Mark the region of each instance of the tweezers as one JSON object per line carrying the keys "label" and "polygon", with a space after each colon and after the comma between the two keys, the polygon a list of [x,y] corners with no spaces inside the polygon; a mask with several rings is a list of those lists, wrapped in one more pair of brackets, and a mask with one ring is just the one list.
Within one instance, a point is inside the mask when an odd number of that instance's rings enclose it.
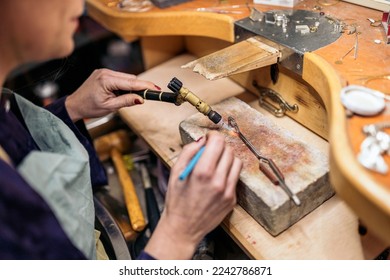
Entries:
{"label": "tweezers", "polygon": [[[259,168],[267,177],[274,185],[279,185],[287,194],[292,201],[298,206],[301,204],[300,199],[294,194],[292,192],[285,182],[285,179],[282,173],[273,160],[264,156],[260,154],[249,140],[243,135],[238,126],[238,125],[233,117],[229,116],[228,121],[229,126],[233,128],[240,138],[254,155],[256,156],[259,161]],[[267,164],[269,167],[268,169]]]}

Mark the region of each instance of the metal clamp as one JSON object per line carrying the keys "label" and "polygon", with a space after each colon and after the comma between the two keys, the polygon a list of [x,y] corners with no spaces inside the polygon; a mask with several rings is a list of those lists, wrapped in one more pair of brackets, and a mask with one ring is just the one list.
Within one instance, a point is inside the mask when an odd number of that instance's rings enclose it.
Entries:
{"label": "metal clamp", "polygon": [[[299,108],[297,104],[291,105],[284,100],[280,94],[271,89],[263,87],[258,85],[256,81],[255,82],[254,80],[253,85],[258,91],[260,95],[259,98],[259,104],[264,108],[277,117],[281,117],[285,116],[286,111],[294,112],[294,113],[298,112]],[[268,102],[267,98],[271,100],[274,103]],[[273,103],[278,105],[278,107],[274,105],[273,104]]]}

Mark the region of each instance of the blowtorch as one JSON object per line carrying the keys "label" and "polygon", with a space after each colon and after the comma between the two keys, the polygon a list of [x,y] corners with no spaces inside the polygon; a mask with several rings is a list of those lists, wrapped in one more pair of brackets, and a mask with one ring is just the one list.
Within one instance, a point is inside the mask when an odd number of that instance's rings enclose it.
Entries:
{"label": "blowtorch", "polygon": [[202,100],[192,92],[183,86],[183,84],[178,78],[174,77],[167,86],[172,92],[157,91],[148,89],[137,91],[133,91],[115,90],[114,94],[118,95],[127,94],[136,94],[142,97],[147,100],[151,100],[162,101],[172,103],[178,106],[187,101],[197,109],[201,113],[208,117],[214,124],[218,124],[219,126],[229,130],[231,129],[224,123],[220,114],[213,110],[207,103]]}

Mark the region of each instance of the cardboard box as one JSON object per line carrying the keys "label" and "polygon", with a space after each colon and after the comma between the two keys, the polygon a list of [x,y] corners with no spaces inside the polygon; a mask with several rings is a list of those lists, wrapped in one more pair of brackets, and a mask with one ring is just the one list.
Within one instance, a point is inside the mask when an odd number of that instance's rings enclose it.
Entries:
{"label": "cardboard box", "polygon": [[298,4],[299,0],[254,0],[253,3],[256,4],[270,5],[275,6],[292,7],[293,7]]}

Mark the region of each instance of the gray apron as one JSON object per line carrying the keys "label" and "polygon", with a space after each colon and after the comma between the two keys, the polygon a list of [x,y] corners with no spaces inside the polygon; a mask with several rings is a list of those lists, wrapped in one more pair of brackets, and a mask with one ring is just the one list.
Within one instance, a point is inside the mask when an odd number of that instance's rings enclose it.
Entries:
{"label": "gray apron", "polygon": [[33,151],[27,155],[17,168],[26,181],[42,196],[53,212],[70,240],[88,259],[96,259],[96,247],[94,231],[94,217],[95,217],[88,156],[87,152],[71,130],[58,118],[48,111],[33,104],[15,93],[15,98],[28,129],[41,151]]}

